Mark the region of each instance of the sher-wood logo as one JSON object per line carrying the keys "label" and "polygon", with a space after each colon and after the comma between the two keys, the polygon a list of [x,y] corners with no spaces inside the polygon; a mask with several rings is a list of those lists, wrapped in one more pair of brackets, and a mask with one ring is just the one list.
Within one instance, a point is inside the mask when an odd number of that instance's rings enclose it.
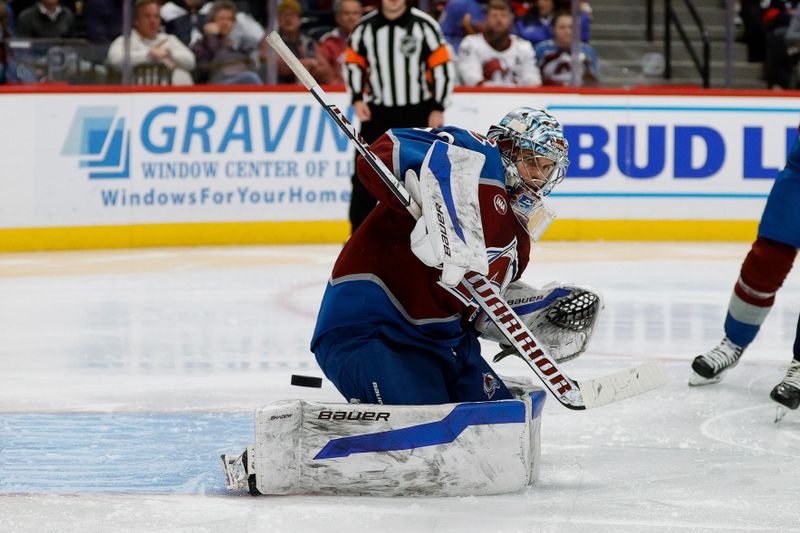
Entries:
{"label": "sher-wood logo", "polygon": [[62,149],[62,155],[77,158],[79,167],[87,170],[89,179],[130,179],[130,130],[126,128],[125,118],[118,113],[118,108],[114,106],[79,106],[74,116]]}

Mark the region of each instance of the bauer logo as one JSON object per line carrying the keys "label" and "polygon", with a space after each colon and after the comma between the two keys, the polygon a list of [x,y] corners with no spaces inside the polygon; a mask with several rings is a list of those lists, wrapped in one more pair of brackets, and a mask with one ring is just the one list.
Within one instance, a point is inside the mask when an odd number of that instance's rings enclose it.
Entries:
{"label": "bauer logo", "polygon": [[318,420],[331,420],[370,421],[388,421],[391,413],[385,412],[361,411],[336,411],[322,410],[318,415]]}
{"label": "bauer logo", "polygon": [[130,131],[126,127],[125,119],[114,106],[79,106],[76,111],[60,154],[77,159],[79,167],[86,170],[89,179],[128,179],[130,175]]}

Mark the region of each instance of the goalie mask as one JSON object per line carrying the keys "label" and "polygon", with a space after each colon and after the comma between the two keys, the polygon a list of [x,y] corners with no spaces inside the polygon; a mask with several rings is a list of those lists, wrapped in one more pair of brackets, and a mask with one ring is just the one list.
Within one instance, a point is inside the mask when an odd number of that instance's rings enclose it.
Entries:
{"label": "goalie mask", "polygon": [[498,124],[490,127],[487,137],[497,142],[505,170],[505,182],[513,212],[535,240],[542,231],[536,228],[539,217],[536,211],[545,207],[541,199],[550,193],[554,187],[564,179],[569,162],[568,157],[568,144],[558,120],[546,111],[523,107],[512,110]]}

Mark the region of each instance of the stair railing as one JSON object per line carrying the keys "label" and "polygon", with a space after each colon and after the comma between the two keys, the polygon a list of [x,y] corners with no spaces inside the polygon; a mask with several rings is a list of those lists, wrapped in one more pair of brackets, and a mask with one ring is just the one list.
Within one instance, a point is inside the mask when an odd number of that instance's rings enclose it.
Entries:
{"label": "stair railing", "polygon": [[[664,79],[672,79],[672,59],[671,49],[672,41],[671,28],[674,26],[702,79],[704,88],[710,87],[710,40],[709,35],[696,9],[692,0],[682,0],[692,17],[700,33],[702,44],[702,61],[698,55],[693,44],[688,37],[685,30],[672,5],[672,0],[665,0],[664,19],[664,52],[665,62]],[[648,0],[648,10],[652,9],[652,0]],[[647,29],[652,32],[652,27]]]}

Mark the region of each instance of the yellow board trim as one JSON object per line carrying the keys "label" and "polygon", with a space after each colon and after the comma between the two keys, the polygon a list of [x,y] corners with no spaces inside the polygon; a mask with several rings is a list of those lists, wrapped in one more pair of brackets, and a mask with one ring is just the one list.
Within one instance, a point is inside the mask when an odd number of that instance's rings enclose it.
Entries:
{"label": "yellow board trim", "polygon": [[214,223],[150,224],[121,226],[93,226],[46,228],[0,229],[0,252],[12,251],[61,250],[174,246],[253,244],[286,244],[343,243],[349,235],[351,225],[346,221],[299,221],[295,222],[248,222]]}
{"label": "yellow board trim", "polygon": [[[149,224],[122,226],[85,226],[77,227],[0,229],[0,252],[154,247],[164,246],[342,243],[349,237],[350,225],[348,221],[331,221],[199,223],[167,224]],[[753,241],[756,235],[757,221],[727,221],[581,220],[557,220],[548,229],[544,241],[560,240],[589,241],[597,240],[620,241]]]}
{"label": "yellow board trim", "polygon": [[618,241],[752,241],[756,239],[758,221],[724,220],[564,220],[556,219],[547,231],[543,240],[564,240],[587,241],[601,240]]}

